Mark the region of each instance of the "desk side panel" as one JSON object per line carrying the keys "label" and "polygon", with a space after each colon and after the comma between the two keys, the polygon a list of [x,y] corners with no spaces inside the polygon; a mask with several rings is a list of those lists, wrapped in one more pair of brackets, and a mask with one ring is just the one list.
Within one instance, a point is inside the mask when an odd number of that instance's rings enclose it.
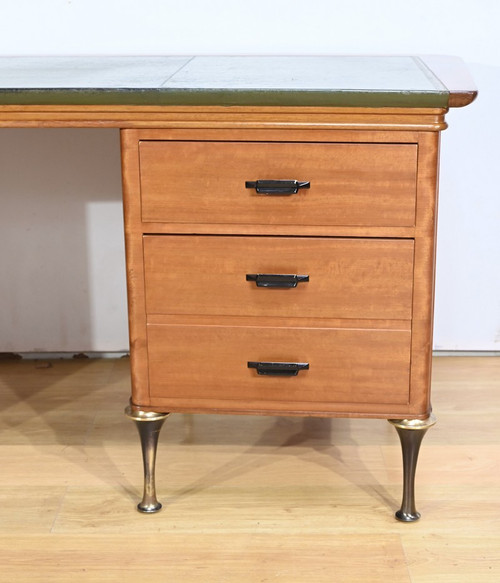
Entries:
{"label": "desk side panel", "polygon": [[410,394],[410,413],[417,415],[429,414],[431,410],[430,399],[434,292],[438,185],[439,144],[440,138],[439,133],[420,133],[419,140],[417,197],[415,243],[413,309]]}
{"label": "desk side panel", "polygon": [[122,172],[123,192],[126,257],[130,350],[132,391],[132,402],[147,407],[150,401],[149,396],[148,363],[146,326],[145,291],[143,259],[139,169],[138,141],[137,132],[133,130],[121,130],[121,139]]}

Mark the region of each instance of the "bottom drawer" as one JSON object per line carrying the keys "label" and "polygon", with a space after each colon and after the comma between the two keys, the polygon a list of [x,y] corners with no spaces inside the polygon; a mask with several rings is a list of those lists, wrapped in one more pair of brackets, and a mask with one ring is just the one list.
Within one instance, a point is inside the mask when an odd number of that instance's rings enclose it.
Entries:
{"label": "bottom drawer", "polygon": [[[336,403],[383,404],[407,404],[409,399],[410,332],[405,330],[283,327],[172,325],[156,324],[148,326],[149,376],[151,398],[172,400],[172,406],[202,408],[209,402],[212,408],[227,409],[233,407],[238,409],[297,410],[297,403],[311,403],[310,410],[318,408],[333,411]],[[248,362],[293,362],[308,363],[309,368],[298,372],[297,376],[276,376],[260,375],[255,368],[248,368]]]}

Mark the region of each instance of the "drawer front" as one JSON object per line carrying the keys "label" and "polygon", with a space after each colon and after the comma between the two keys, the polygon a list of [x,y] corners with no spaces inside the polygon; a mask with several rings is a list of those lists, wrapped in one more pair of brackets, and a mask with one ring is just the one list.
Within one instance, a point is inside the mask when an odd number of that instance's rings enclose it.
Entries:
{"label": "drawer front", "polygon": [[[168,236],[144,236],[145,279],[146,283],[146,309],[149,314],[184,315],[262,316],[373,319],[410,319],[412,306],[413,240],[349,239],[268,237]],[[298,282],[295,287],[286,288],[266,287],[270,284],[289,285],[296,283],[285,277],[272,278],[268,275],[306,275],[309,281]],[[260,274],[258,284],[251,279]]]}
{"label": "drawer front", "polygon": [[[289,402],[292,409],[295,403],[327,403],[327,409],[333,408],[335,403],[368,403],[407,404],[409,396],[410,332],[400,330],[246,327],[215,326],[149,325],[148,330],[149,373],[152,398],[170,398],[186,402],[192,399],[199,400],[244,401],[249,409],[263,403],[272,411],[272,402]],[[248,367],[248,362],[286,362],[309,364],[309,369],[298,372],[297,376],[271,376],[258,374],[257,369]]]}
{"label": "drawer front", "polygon": [[[346,226],[413,226],[415,222],[417,148],[416,144],[380,144],[235,142],[141,141],[139,145],[142,218],[144,222],[235,224]],[[310,188],[300,188],[296,194],[284,195],[258,194],[254,188],[247,188],[245,183],[260,180],[296,180],[310,183]]]}

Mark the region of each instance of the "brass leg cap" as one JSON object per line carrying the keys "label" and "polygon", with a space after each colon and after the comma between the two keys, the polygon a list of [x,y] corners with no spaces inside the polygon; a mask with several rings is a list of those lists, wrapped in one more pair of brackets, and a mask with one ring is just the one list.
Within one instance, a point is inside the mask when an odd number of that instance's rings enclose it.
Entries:
{"label": "brass leg cap", "polygon": [[151,514],[156,513],[160,511],[163,505],[159,502],[155,502],[157,503],[153,503],[145,504],[139,503],[137,506],[138,511],[142,513],[146,513]]}
{"label": "brass leg cap", "polygon": [[398,510],[395,514],[395,516],[399,521],[404,522],[414,522],[419,520],[421,516],[419,512],[411,513],[407,513],[400,510]]}

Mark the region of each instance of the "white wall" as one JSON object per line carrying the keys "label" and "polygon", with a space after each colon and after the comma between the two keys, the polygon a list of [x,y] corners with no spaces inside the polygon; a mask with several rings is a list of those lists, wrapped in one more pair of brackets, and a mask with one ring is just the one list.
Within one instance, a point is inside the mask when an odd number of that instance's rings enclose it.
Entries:
{"label": "white wall", "polygon": [[127,348],[127,327],[125,273],[121,196],[119,130],[15,129],[1,129],[0,134],[0,266],[0,351],[80,351],[89,350],[112,351]]}
{"label": "white wall", "polygon": [[[260,0],[244,1],[210,0],[3,0],[0,24],[0,55],[153,54],[452,54],[464,57],[480,90],[480,98],[471,107],[449,112],[450,129],[443,133],[435,342],[436,349],[500,350],[500,183],[499,110],[497,97],[500,91],[500,3],[496,0],[377,0],[308,0]],[[121,350],[127,348],[124,269],[121,218],[118,132],[111,130],[0,130],[0,351],[47,351]]]}

